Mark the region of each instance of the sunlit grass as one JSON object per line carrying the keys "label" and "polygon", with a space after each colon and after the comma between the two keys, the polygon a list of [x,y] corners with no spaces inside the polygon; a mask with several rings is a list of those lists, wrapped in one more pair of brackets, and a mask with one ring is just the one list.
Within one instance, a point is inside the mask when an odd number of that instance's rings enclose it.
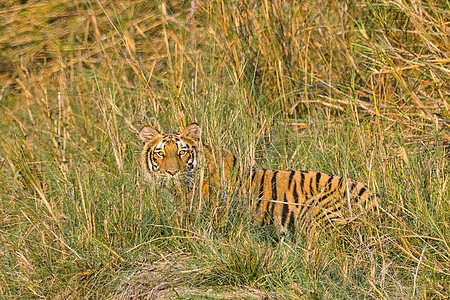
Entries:
{"label": "sunlit grass", "polygon": [[[31,1],[18,5],[0,4],[0,194],[0,296],[8,298],[108,298],[125,299],[134,297],[205,298],[261,297],[298,298],[444,298],[449,296],[450,270],[450,205],[448,152],[449,86],[448,4],[420,1],[412,4],[399,1],[362,1],[345,4],[335,0],[314,1],[246,2],[170,1],[88,2],[81,0],[66,3]],[[310,236],[297,235],[280,238],[274,228],[260,228],[251,222],[250,201],[237,192],[229,197],[231,215],[225,215],[221,198],[183,203],[174,195],[154,189],[141,179],[139,168],[140,141],[136,133],[144,123],[165,131],[177,131],[194,120],[203,127],[202,141],[217,148],[227,148],[238,157],[242,177],[250,166],[321,171],[352,178],[365,183],[379,195],[380,209],[362,218],[358,224]]]}

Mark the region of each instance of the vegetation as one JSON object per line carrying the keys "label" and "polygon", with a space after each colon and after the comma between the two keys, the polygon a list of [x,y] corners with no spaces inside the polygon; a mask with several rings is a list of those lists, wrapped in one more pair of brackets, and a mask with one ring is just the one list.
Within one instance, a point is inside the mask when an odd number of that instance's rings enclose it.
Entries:
{"label": "vegetation", "polygon": [[[103,1],[6,1],[0,3],[0,298],[110,299],[153,298],[183,299],[266,298],[280,299],[365,298],[396,299],[414,298],[433,299],[450,297],[450,194],[449,190],[450,50],[450,5],[448,1],[329,0],[307,1],[203,1]],[[176,130],[195,120],[202,125],[204,142],[231,150],[239,159],[242,170],[250,166],[321,171],[349,177],[366,183],[380,195],[380,210],[362,219],[359,227],[339,229],[313,236],[289,236],[280,242],[270,228],[252,226],[248,200],[233,194],[231,214],[223,214],[221,199],[197,200],[187,204],[142,182],[139,172],[140,142],[136,131],[145,123],[165,131]]]}

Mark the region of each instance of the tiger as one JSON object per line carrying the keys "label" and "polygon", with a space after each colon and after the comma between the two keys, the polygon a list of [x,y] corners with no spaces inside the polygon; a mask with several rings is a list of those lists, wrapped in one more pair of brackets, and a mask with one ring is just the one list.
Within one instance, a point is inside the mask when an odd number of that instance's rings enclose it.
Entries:
{"label": "tiger", "polygon": [[230,185],[243,185],[243,190],[248,191],[252,204],[254,218],[256,223],[263,226],[272,224],[283,234],[296,231],[307,232],[313,224],[324,224],[329,227],[338,224],[346,224],[376,204],[376,197],[367,186],[362,183],[341,177],[320,172],[293,170],[260,169],[252,168],[240,181],[237,177],[237,159],[229,150],[223,149],[219,160],[215,157],[211,147],[201,142],[201,127],[196,123],[191,123],[179,133],[161,133],[152,127],[144,126],[140,132],[140,138],[144,144],[141,154],[141,166],[144,177],[151,182],[178,180],[182,182],[187,193],[191,193],[195,186],[201,186],[202,195],[208,197],[211,191],[220,187],[222,178]]}
{"label": "tiger", "polygon": [[[211,147],[201,144],[201,127],[196,123],[192,123],[185,128],[181,133],[170,133],[162,134],[157,130],[149,126],[144,126],[140,132],[140,138],[144,145],[141,154],[141,166],[144,178],[150,182],[161,185],[168,181],[174,180],[183,183],[186,193],[192,193],[197,180],[201,181],[201,186],[202,194],[208,197],[212,188],[217,188],[220,181],[220,171]],[[223,148],[222,153],[223,160],[222,164],[223,174],[228,182],[230,179],[232,169],[236,167],[237,158],[229,151]],[[203,171],[202,176],[197,176],[199,171]]]}

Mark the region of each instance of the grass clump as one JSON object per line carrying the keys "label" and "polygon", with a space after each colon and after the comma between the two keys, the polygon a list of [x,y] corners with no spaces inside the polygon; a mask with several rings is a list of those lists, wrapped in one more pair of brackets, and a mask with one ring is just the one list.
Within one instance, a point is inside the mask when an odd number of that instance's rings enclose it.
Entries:
{"label": "grass clump", "polygon": [[[39,1],[5,2],[0,5],[0,241],[0,296],[8,298],[126,299],[135,297],[190,298],[364,298],[444,298],[449,296],[450,271],[449,132],[449,79],[448,3],[427,1],[404,2],[379,0],[342,3],[336,0],[263,2],[255,1],[79,1]],[[253,224],[248,201],[235,195],[230,198],[232,215],[224,216],[220,198],[181,204],[175,196],[155,189],[142,181],[139,171],[140,142],[136,133],[144,123],[165,131],[176,131],[194,120],[202,126],[204,143],[229,149],[238,157],[241,170],[254,165],[271,168],[323,171],[365,182],[380,195],[380,210],[362,219],[360,228],[344,228],[311,236],[296,235],[280,241],[270,228],[258,228]]]}

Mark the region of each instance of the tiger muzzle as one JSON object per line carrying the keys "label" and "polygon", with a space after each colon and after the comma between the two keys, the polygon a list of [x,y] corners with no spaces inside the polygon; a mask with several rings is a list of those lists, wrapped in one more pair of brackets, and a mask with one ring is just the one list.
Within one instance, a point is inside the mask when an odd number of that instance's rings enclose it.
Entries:
{"label": "tiger muzzle", "polygon": [[179,169],[168,169],[167,168],[166,173],[172,176],[176,175],[179,171]]}

